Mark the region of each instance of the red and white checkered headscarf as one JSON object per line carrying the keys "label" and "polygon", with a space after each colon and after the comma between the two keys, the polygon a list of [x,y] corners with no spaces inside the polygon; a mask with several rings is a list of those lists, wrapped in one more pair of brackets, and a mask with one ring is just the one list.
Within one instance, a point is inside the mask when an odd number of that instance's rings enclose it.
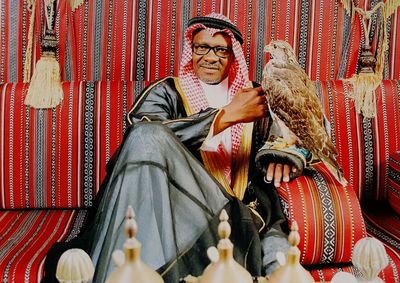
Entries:
{"label": "red and white checkered headscarf", "polygon": [[[228,94],[230,102],[240,88],[243,88],[247,86],[249,81],[248,76],[248,70],[241,45],[229,28],[223,29],[219,29],[208,27],[200,23],[196,23],[187,28],[185,32],[182,58],[180,64],[179,76],[179,81],[194,114],[200,112],[200,110],[205,109],[209,106],[206,96],[203,89],[200,84],[199,79],[195,74],[192,62],[192,48],[193,32],[198,29],[206,29],[212,36],[216,33],[221,31],[227,34],[231,39],[234,56],[234,61],[231,65],[229,73],[229,90]],[[232,139],[232,157],[234,160],[240,146],[240,141],[243,128],[243,124],[235,124],[231,129]],[[232,24],[232,23],[226,16],[219,14],[213,13],[206,16],[223,20]]]}

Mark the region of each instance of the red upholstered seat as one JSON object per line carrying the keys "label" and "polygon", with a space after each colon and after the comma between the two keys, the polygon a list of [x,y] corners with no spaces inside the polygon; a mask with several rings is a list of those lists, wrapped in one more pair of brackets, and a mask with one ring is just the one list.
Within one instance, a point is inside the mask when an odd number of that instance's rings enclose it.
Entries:
{"label": "red upholstered seat", "polygon": [[389,203],[394,210],[400,215],[400,152],[398,152],[390,156],[389,163],[389,167],[387,191],[387,195]]}
{"label": "red upholstered seat", "polygon": [[4,282],[39,282],[43,275],[43,266],[45,257],[50,247],[57,241],[68,241],[75,237],[80,230],[85,219],[86,214],[86,210],[82,209],[72,210],[16,210],[0,211],[0,275]]}
{"label": "red upholstered seat", "polygon": [[285,213],[290,221],[296,220],[299,226],[299,231],[301,240],[298,246],[302,253],[301,258],[301,263],[306,265],[317,264],[342,263],[350,263],[354,245],[357,241],[366,236],[366,230],[358,200],[354,192],[350,186],[345,187],[336,181],[327,169],[322,163],[317,163],[311,168],[307,169],[304,175],[294,180],[290,183],[278,188],[279,195],[285,209]]}
{"label": "red upholstered seat", "polygon": [[[382,240],[391,259],[390,266],[380,276],[392,283],[399,279],[398,272],[400,261],[400,217],[385,201],[386,192],[390,194],[393,177],[392,167],[396,168],[396,153],[399,147],[400,127],[400,89],[398,81],[383,81],[376,91],[377,103],[377,116],[372,119],[364,119],[355,112],[354,104],[349,98],[349,85],[342,80],[317,82],[316,86],[326,114],[331,124],[331,134],[333,142],[338,150],[338,159],[343,168],[345,178],[349,181],[349,185],[345,188],[336,182],[323,165],[319,163],[314,165],[312,170],[278,190],[287,218],[298,222],[301,239],[299,247],[302,252],[301,260],[312,272],[316,281],[329,280],[342,266],[356,273],[350,265],[352,250],[356,241],[367,234]],[[357,199],[362,201],[362,211]],[[395,156],[389,160],[388,156]]]}
{"label": "red upholstered seat", "polygon": [[[71,227],[80,225],[80,210],[91,205],[105,172],[105,165],[120,142],[126,126],[124,117],[136,94],[150,81],[177,73],[182,45],[182,33],[190,17],[218,11],[230,17],[243,33],[245,54],[251,80],[259,81],[266,59],[262,48],[272,39],[284,39],[293,45],[301,65],[316,83],[320,97],[332,126],[332,138],[339,152],[339,161],[354,193],[341,189],[331,192],[330,197],[345,195],[344,204],[351,204],[353,214],[358,216],[355,196],[362,201],[362,209],[367,232],[383,241],[391,258],[390,267],[380,276],[387,282],[399,282],[400,217],[388,204],[388,199],[394,208],[398,206],[397,182],[392,173],[397,167],[388,158],[400,150],[400,68],[398,52],[400,41],[400,8],[387,22],[389,46],[385,62],[384,81],[377,90],[377,116],[373,119],[364,119],[354,111],[354,106],[349,98],[349,85],[338,79],[351,77],[357,70],[363,34],[359,15],[348,16],[341,1],[333,0],[320,1],[254,0],[248,2],[217,0],[194,1],[178,0],[137,1],[119,0],[87,1],[73,12],[69,7],[69,1],[57,1],[57,30],[60,43],[57,55],[61,66],[64,94],[63,104],[53,110],[32,110],[22,105],[28,85],[22,84],[28,45],[30,14],[26,0],[1,1],[0,51],[0,135],[0,228],[6,230],[0,232],[0,274],[5,282],[36,282],[40,277],[43,258],[52,242],[72,237],[75,233]],[[308,265],[317,280],[329,280],[344,264],[327,265]],[[315,232],[308,229],[303,241],[317,247],[314,237],[324,233],[316,230],[324,221],[318,218],[312,219],[306,214],[300,215]],[[314,181],[299,179],[293,183],[292,191],[298,183],[310,194],[305,198],[314,200],[302,205],[317,204],[319,184]],[[370,37],[374,54],[381,32],[377,25],[380,21],[373,15]],[[341,202],[336,199],[337,211],[345,217],[335,223],[363,223],[358,219],[347,218],[350,207],[339,209]],[[39,41],[40,26],[36,23],[32,58],[37,61],[41,53]],[[302,257],[317,264],[321,258],[309,253],[317,251],[304,244]],[[376,0],[352,1],[361,9],[369,9]],[[349,252],[345,250],[346,256],[329,254],[335,261],[348,260]],[[348,241],[338,236],[338,241],[346,241],[345,245],[338,247],[338,251],[350,246]],[[61,220],[59,228],[51,238],[53,225]],[[319,237],[319,252],[325,252]],[[32,225],[43,225],[35,231]],[[337,226],[335,231],[345,231]]]}
{"label": "red upholstered seat", "polygon": [[0,184],[0,277],[5,282],[38,282],[42,276],[44,259],[51,245],[58,241],[68,241],[76,236],[85,222],[86,208],[91,206],[100,184],[105,175],[105,165],[121,141],[126,127],[125,116],[134,99],[135,93],[143,88],[145,82],[68,82],[63,84],[64,98],[61,106],[51,110],[33,110],[23,104],[28,85],[21,83],[12,83],[0,85],[0,126],[1,130],[0,147]]}
{"label": "red upholstered seat", "polygon": [[0,209],[46,208],[71,208],[90,207],[104,177],[106,164],[122,140],[122,136],[126,128],[125,116],[133,102],[135,87],[140,90],[145,83],[125,82],[67,82],[63,84],[64,99],[60,107],[50,110],[35,110],[25,106],[23,102],[27,91],[27,85],[22,83],[12,84],[5,84],[0,87],[0,119],[2,134],[0,145],[1,154],[0,159],[1,168],[0,181]]}
{"label": "red upholstered seat", "polygon": [[[351,273],[357,277],[361,277],[361,274],[359,270],[350,264],[336,264],[338,265],[305,266],[311,273],[316,282],[323,282],[330,281],[335,273],[342,271]],[[398,272],[398,268],[400,264],[400,255],[399,251],[390,246],[385,245],[385,247],[389,257],[389,263],[387,267],[379,274],[379,277],[385,281],[383,282],[398,282],[399,275]],[[372,234],[368,236],[373,236]]]}

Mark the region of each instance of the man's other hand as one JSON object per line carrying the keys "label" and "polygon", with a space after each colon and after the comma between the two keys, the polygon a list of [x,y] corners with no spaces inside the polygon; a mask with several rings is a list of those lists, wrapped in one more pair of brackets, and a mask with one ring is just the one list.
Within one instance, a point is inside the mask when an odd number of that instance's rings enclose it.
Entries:
{"label": "man's other hand", "polygon": [[276,187],[280,187],[282,181],[285,182],[289,182],[290,180],[290,174],[291,172],[295,173],[298,169],[294,166],[288,165],[289,164],[275,163],[269,163],[266,173],[265,180],[268,183],[274,182],[274,186]]}

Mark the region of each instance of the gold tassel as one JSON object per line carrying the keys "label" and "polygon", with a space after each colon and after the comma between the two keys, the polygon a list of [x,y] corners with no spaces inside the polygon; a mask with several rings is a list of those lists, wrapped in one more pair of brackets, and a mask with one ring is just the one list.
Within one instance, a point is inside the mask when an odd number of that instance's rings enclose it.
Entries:
{"label": "gold tassel", "polygon": [[387,0],[385,3],[385,5],[383,13],[383,17],[385,20],[386,21],[397,9],[400,5],[400,0]]}
{"label": "gold tassel", "polygon": [[44,52],[42,56],[36,64],[36,67],[33,74],[24,103],[34,108],[51,108],[55,107],[61,103],[63,99],[63,93],[60,74],[60,67],[58,62],[53,52]]}
{"label": "gold tassel", "polygon": [[84,3],[85,0],[70,0],[70,5],[73,12],[76,8],[77,8]]}
{"label": "gold tassel", "polygon": [[357,113],[362,113],[365,118],[371,118],[375,116],[375,89],[380,85],[382,78],[379,74],[373,72],[371,73],[366,73],[354,74],[351,78],[346,80],[352,85],[352,90],[349,96],[354,102]]}
{"label": "gold tassel", "polygon": [[352,23],[355,15],[355,13],[354,4],[352,0],[341,0],[341,4],[342,3],[346,13],[347,13],[347,15],[351,17],[351,21]]}
{"label": "gold tassel", "polygon": [[[367,47],[369,47],[369,42],[368,38],[369,34],[372,14],[379,9],[382,15],[381,28],[380,45],[377,54],[375,71],[369,72],[365,72],[361,71],[360,74],[354,74],[351,78],[346,80],[352,84],[353,88],[350,96],[354,101],[357,113],[362,113],[364,117],[371,118],[375,116],[375,90],[380,84],[383,78],[383,73],[385,65],[385,55],[388,47],[387,20],[397,9],[400,5],[400,0],[388,0],[384,3],[380,2],[370,11],[364,11],[356,7],[353,9],[360,13],[362,23],[364,24],[365,40]],[[347,12],[349,12],[349,4],[348,0],[343,0]],[[366,25],[365,20],[369,21],[368,28]]]}

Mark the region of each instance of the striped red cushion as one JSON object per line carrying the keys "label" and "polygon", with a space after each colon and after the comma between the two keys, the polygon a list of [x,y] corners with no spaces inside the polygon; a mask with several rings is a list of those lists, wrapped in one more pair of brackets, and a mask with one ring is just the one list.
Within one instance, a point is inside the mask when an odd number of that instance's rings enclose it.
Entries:
{"label": "striped red cushion", "polygon": [[317,82],[316,85],[323,107],[332,127],[331,131],[332,139],[339,153],[338,160],[343,167],[344,175],[354,189],[359,199],[374,201],[386,199],[386,188],[388,184],[388,166],[389,156],[400,150],[400,145],[399,141],[400,133],[400,83],[396,80],[384,80],[376,90],[376,118],[367,119],[356,113],[354,104],[349,97],[350,86],[342,80],[333,81]]}
{"label": "striped red cushion", "polygon": [[387,195],[389,203],[394,210],[400,215],[400,152],[398,152],[390,157],[389,160],[389,171],[387,191]]}
{"label": "striped red cushion", "polygon": [[39,282],[43,275],[43,266],[45,257],[52,244],[58,241],[67,241],[75,237],[80,230],[86,215],[86,210],[14,210],[12,211],[0,211],[0,277],[5,282]]}
{"label": "striped red cushion", "polygon": [[[350,273],[359,278],[362,276],[360,271],[349,263],[344,265],[340,265],[314,266],[306,266],[307,269],[310,270],[311,274],[316,282],[326,282],[330,281],[335,274],[340,271],[346,272]],[[389,257],[389,264],[384,270],[380,272],[378,276],[385,282],[399,282],[400,278],[398,271],[398,267],[400,264],[400,255],[399,251],[385,244],[385,247]]]}
{"label": "striped red cushion", "polygon": [[123,134],[127,126],[125,120],[127,110],[131,107],[135,94],[143,88],[144,83],[126,82],[69,82],[63,83],[64,99],[61,105],[53,109],[45,110],[37,110],[24,106],[24,100],[27,90],[27,85],[22,83],[4,84],[0,88],[0,209],[35,208],[67,208],[88,207],[92,205],[93,199],[105,174],[105,166],[122,139]]}
{"label": "striped red cushion", "polygon": [[306,265],[311,264],[342,263],[351,261],[352,251],[355,244],[358,240],[366,236],[366,232],[359,202],[356,195],[350,186],[344,187],[338,183],[322,163],[317,163],[307,170],[304,175],[296,179],[289,183],[285,183],[278,191],[285,214],[289,222],[296,220],[299,226],[300,240],[299,248],[301,252],[301,263]]}

